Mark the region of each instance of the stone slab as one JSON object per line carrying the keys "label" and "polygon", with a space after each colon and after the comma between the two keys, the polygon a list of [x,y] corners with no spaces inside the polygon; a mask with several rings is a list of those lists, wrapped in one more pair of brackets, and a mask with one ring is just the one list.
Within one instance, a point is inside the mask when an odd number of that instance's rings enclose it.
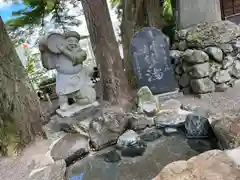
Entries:
{"label": "stone slab", "polygon": [[87,105],[82,105],[74,104],[69,107],[66,111],[62,111],[61,109],[57,109],[56,111],[59,116],[64,117],[71,117],[80,112],[80,111],[93,106],[97,106],[100,104],[96,101],[92,103]]}
{"label": "stone slab", "polygon": [[180,90],[179,89],[175,89],[177,90],[171,92],[160,94],[154,96],[156,100],[158,100],[160,103],[167,100],[176,98],[184,96],[183,95],[183,93],[178,91]]}
{"label": "stone slab", "polygon": [[206,0],[178,0],[177,3],[176,7],[177,11],[176,13],[177,19],[178,28],[182,29],[187,28],[200,23],[217,21],[221,21],[221,14],[220,1],[218,0],[210,0],[212,1]]}

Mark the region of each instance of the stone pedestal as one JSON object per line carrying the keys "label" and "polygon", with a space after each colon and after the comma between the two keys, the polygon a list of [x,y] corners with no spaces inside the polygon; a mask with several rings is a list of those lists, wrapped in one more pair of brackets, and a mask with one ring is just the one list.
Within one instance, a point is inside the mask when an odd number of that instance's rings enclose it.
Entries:
{"label": "stone pedestal", "polygon": [[93,106],[97,106],[100,104],[96,101],[90,104],[84,105],[80,105],[76,104],[76,103],[70,106],[69,107],[68,109],[64,111],[60,109],[57,109],[56,111],[59,116],[64,117],[71,117],[75,115],[81,111],[82,110]]}
{"label": "stone pedestal", "polygon": [[221,15],[220,0],[177,0],[176,15],[178,27],[179,29],[186,28],[191,27],[189,26],[195,25],[201,23],[207,22],[220,21],[221,19]]}

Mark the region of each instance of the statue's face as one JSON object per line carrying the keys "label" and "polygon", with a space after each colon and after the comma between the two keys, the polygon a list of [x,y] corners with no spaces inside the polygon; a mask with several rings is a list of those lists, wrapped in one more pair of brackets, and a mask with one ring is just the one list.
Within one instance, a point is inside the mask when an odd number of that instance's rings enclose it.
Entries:
{"label": "statue's face", "polygon": [[67,41],[67,47],[69,50],[78,49],[80,48],[80,46],[77,38],[73,37],[70,37],[66,39]]}

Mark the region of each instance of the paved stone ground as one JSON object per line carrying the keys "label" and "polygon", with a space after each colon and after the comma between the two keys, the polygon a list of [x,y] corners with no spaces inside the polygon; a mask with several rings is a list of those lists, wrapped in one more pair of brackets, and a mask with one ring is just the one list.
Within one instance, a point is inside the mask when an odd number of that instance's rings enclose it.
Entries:
{"label": "paved stone ground", "polygon": [[[136,159],[124,159],[120,165],[115,165],[119,167],[118,168],[117,172],[122,175],[117,178],[119,179],[130,180],[136,179],[138,180],[145,179],[143,180],[150,179],[160,172],[161,168],[165,165],[173,161],[180,159],[187,159],[197,153],[193,150],[189,149],[189,147],[184,140],[179,140],[180,137],[168,137],[165,139],[163,138],[159,140],[155,147],[156,148],[149,148],[145,156],[138,158],[141,160],[137,161]],[[44,141],[41,147],[33,145],[26,149],[21,157],[13,158],[0,158],[0,180],[28,180],[28,175],[33,168],[34,164],[34,158],[40,158],[41,156],[38,157],[39,151],[44,151],[48,146],[49,141]],[[205,108],[210,110],[215,113],[232,113],[236,112],[240,110],[240,84],[238,84],[233,88],[229,89],[227,92],[221,93],[214,93],[210,96],[206,96],[200,99],[189,96],[185,96],[178,99],[184,104],[197,105]],[[93,159],[85,159],[76,163],[76,164],[69,169],[69,174],[76,174],[81,172],[85,168],[89,168],[90,171],[86,175],[91,173],[94,178],[90,180],[105,178],[101,172],[104,170],[114,171],[114,166],[109,168],[113,168],[113,170],[109,169],[101,169],[101,163],[105,163],[102,159],[97,158]],[[94,164],[98,167],[94,173],[91,168],[91,164]],[[175,153],[177,152],[183,152],[183,154]],[[84,166],[84,160],[86,164]]]}
{"label": "paved stone ground", "polygon": [[201,107],[211,111],[211,112],[219,114],[226,113],[235,113],[239,111],[240,109],[240,83],[237,84],[233,87],[235,88],[230,88],[225,92],[216,92],[208,95],[204,95],[203,97],[199,99],[200,98],[190,96],[186,96],[179,98],[180,102],[183,104],[197,105]]}

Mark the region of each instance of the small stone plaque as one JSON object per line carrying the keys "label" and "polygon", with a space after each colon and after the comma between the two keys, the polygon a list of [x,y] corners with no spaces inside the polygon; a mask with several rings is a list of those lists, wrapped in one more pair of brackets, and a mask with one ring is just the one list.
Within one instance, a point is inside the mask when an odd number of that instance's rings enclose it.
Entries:
{"label": "small stone plaque", "polygon": [[139,87],[148,86],[154,95],[159,94],[175,91],[178,87],[178,85],[174,78],[174,74],[171,62],[171,59],[169,55],[169,45],[166,36],[159,30],[155,28],[147,27],[140,31],[135,34],[131,42],[130,51],[131,49],[133,68],[137,77],[137,83]]}

